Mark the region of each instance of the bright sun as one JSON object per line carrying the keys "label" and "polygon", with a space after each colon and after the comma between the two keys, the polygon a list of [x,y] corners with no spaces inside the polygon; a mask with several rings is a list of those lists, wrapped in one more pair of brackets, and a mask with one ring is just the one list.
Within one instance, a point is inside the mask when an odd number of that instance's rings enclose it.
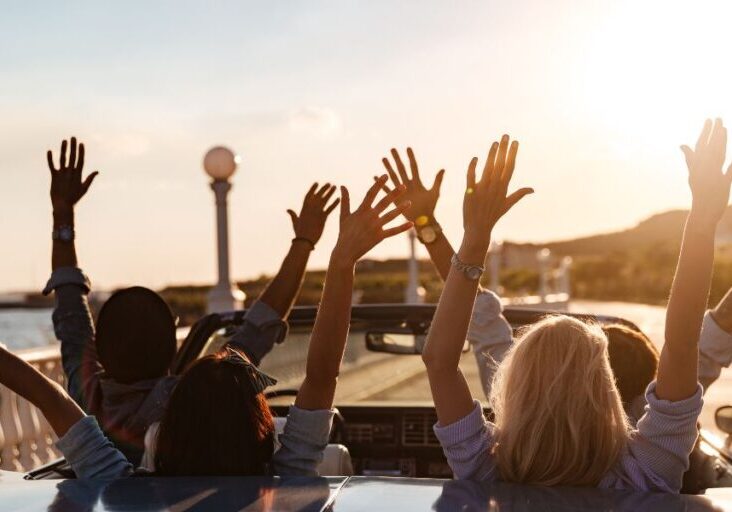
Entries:
{"label": "bright sun", "polygon": [[732,40],[729,35],[729,25],[732,20],[732,1],[645,2],[630,1],[616,4],[613,15],[600,20],[587,35],[589,43],[582,51],[583,71],[578,78],[583,82],[578,87],[580,104],[598,117],[596,121],[612,132],[622,132],[645,144],[668,144],[669,140],[688,140],[696,131],[704,118],[714,116],[727,117],[727,125],[732,125]]}

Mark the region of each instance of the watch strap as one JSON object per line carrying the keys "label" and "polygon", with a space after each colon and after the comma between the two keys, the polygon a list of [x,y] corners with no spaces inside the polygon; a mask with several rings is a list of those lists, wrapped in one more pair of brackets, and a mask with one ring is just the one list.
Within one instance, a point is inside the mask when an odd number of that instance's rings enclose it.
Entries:
{"label": "watch strap", "polygon": [[467,264],[461,261],[455,252],[452,257],[451,262],[452,266],[462,273],[467,279],[475,281],[479,280],[485,270],[483,266]]}
{"label": "watch strap", "polygon": [[75,234],[74,227],[70,225],[61,225],[54,228],[52,232],[52,240],[56,241],[69,242],[73,241],[75,238]]}
{"label": "watch strap", "polygon": [[[417,226],[416,230],[417,238],[422,244],[427,245],[435,242],[443,232],[441,225],[438,222],[434,221],[423,225]],[[422,231],[426,229],[431,229],[434,234],[434,239],[430,240],[423,239]]]}

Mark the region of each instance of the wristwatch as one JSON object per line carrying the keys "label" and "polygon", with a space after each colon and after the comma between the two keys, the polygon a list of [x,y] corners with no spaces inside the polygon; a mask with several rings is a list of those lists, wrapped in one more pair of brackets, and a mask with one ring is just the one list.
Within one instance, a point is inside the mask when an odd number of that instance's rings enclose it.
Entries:
{"label": "wristwatch", "polygon": [[476,265],[470,265],[462,262],[459,258],[456,253],[452,255],[451,263],[458,271],[462,272],[467,279],[474,281],[476,281],[480,279],[486,268]]}
{"label": "wristwatch", "polygon": [[62,225],[52,230],[52,240],[57,241],[66,242],[70,242],[75,239],[75,235],[74,228],[68,225]]}
{"label": "wristwatch", "polygon": [[438,237],[442,234],[442,229],[440,225],[435,221],[429,223],[425,223],[421,225],[418,221],[415,226],[417,237],[421,243],[426,244],[430,244],[436,241]]}

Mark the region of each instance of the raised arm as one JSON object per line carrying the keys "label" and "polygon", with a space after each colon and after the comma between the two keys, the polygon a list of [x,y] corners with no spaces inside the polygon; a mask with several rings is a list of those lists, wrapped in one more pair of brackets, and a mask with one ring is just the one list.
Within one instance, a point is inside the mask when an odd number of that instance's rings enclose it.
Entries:
{"label": "raised arm", "polygon": [[693,395],[696,391],[698,378],[698,342],[710,287],[714,255],[714,238],[717,225],[727,207],[732,179],[732,168],[728,169],[726,174],[721,170],[725,160],[727,135],[721,120],[717,119],[714,123],[707,120],[694,150],[682,145],[689,173],[689,183],[692,194],[692,206],[685,226],[679,258],[667,309],[664,345],[662,349],[659,363],[656,392],[658,398],[671,401],[680,401]]}
{"label": "raised arm", "polygon": [[69,393],[86,411],[95,414],[101,399],[97,389],[98,377],[101,367],[97,360],[94,344],[94,328],[87,298],[90,287],[89,281],[79,268],[75,247],[74,216],[76,204],[87,192],[98,173],[93,172],[83,180],[85,148],[72,137],[69,143],[62,141],[58,168],[55,164],[52,152],[48,150],[47,157],[51,180],[50,195],[53,212],[53,226],[52,275],[44,291],[45,295],[55,290],[55,307],[53,315],[55,335],[61,342],[62,362],[67,379]]}
{"label": "raised arm", "polygon": [[286,210],[291,218],[295,235],[289,250],[278,272],[260,296],[258,300],[268,305],[283,318],[288,315],[300,291],[310,254],[320,239],[322,235],[327,218],[339,203],[339,198],[328,204],[335,191],[336,187],[327,183],[318,189],[318,184],[314,183],[306,194],[299,216],[292,210]]}
{"label": "raised arm", "polygon": [[27,400],[41,410],[56,434],[61,437],[76,423],[85,416],[83,411],[69,396],[60,385],[44,376],[30,365],[3,347],[0,347],[0,383]]}
{"label": "raised arm", "polygon": [[327,218],[339,203],[339,198],[328,204],[335,191],[335,186],[327,184],[318,189],[317,183],[311,187],[306,195],[299,215],[291,210],[287,211],[291,218],[295,234],[287,254],[278,272],[249,310],[242,324],[228,342],[244,351],[255,365],[259,365],[264,357],[271,351],[275,344],[284,342],[287,332],[287,325],[284,320],[288,315],[300,291],[310,255],[322,235]]}
{"label": "raised arm", "polygon": [[[398,172],[395,172],[390,161],[384,157],[382,161],[389,174],[393,186],[403,185],[406,190],[403,198],[410,201],[412,205],[404,214],[407,219],[415,223],[418,238],[427,250],[431,259],[443,281],[447,279],[451,266],[451,257],[456,253],[437,220],[435,214],[436,205],[439,199],[439,192],[445,170],[438,171],[431,189],[427,189],[422,183],[416,159],[412,148],[407,148],[407,153],[411,175],[405,167],[396,148],[390,151]],[[512,345],[512,330],[502,313],[503,309],[500,299],[496,294],[478,285],[478,292],[467,336],[475,357],[478,370],[485,395],[489,397],[495,370]],[[391,190],[385,186],[384,189],[387,193]]]}
{"label": "raised arm", "polygon": [[74,238],[74,208],[78,201],[85,195],[98,173],[94,171],[82,181],[85,153],[84,143],[77,145],[76,137],[72,137],[69,146],[68,162],[67,159],[67,140],[62,141],[59,162],[59,168],[55,167],[52,152],[48,150],[47,155],[48,166],[51,173],[51,197],[53,212],[53,230],[54,228],[52,259],[52,269],[56,270],[63,267],[78,267]]}
{"label": "raised arm", "polygon": [[507,196],[507,190],[513,173],[518,146],[516,140],[509,146],[509,137],[505,134],[499,143],[492,144],[480,181],[476,181],[477,158],[472,159],[468,168],[467,185],[463,207],[464,237],[455,262],[451,267],[432,323],[422,357],[425,363],[439,422],[443,426],[451,424],[469,414],[474,408],[472,397],[466,381],[459,367],[462,346],[466,337],[483,264],[489,247],[492,229],[498,220],[518,201],[534,190],[523,188]]}
{"label": "raised arm", "polygon": [[360,258],[384,239],[402,233],[413,225],[409,222],[390,228],[385,228],[386,224],[393,220],[409,207],[408,202],[386,211],[391,203],[404,193],[403,187],[394,190],[373,205],[380,189],[387,179],[385,175],[370,188],[359,208],[351,213],[348,189],[341,187],[340,229],[338,239],[331,256],[326,276],[322,299],[311,337],[306,366],[306,375],[294,405],[305,410],[328,409],[332,407],[338,374],[348,335],[350,321],[355,265]]}
{"label": "raised arm", "polygon": [[[382,162],[387,171],[393,186],[397,187],[401,185],[405,186],[405,193],[402,199],[410,201],[412,206],[403,215],[413,223],[419,240],[426,248],[442,280],[446,280],[451,266],[450,261],[454,251],[450,243],[443,233],[442,229],[435,216],[435,211],[445,170],[439,170],[430,189],[426,188],[421,179],[417,163],[412,148],[407,148],[411,177],[403,163],[397,150],[392,147],[391,152],[397,171],[395,172],[389,159],[383,157]],[[389,188],[385,185],[384,189],[388,194]]]}

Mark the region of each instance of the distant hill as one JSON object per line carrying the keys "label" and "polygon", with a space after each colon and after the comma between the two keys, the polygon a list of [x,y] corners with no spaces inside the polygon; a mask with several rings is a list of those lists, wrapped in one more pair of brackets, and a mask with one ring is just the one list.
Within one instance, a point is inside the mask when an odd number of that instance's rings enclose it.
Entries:
{"label": "distant hill", "polygon": [[[549,248],[555,255],[583,256],[635,250],[659,244],[676,246],[680,243],[684,224],[688,210],[672,210],[654,215],[642,221],[634,227],[620,231],[540,244],[517,244],[508,242],[511,246],[537,250],[543,247]],[[732,243],[732,207],[729,207],[719,225],[717,233],[717,240],[719,245],[724,245]]]}
{"label": "distant hill", "polygon": [[[500,280],[506,294],[537,293],[539,280],[536,253],[540,248],[549,248],[556,260],[564,256],[572,256],[572,293],[574,297],[601,300],[613,300],[660,304],[666,300],[672,279],[687,211],[673,210],[653,215],[631,228],[615,232],[552,242],[524,244],[505,242]],[[407,281],[407,259],[384,260],[361,260],[357,267],[355,288],[361,291],[361,301],[365,303],[401,302]],[[728,208],[718,228],[717,236],[718,248],[711,294],[712,302],[721,297],[732,284],[732,208]],[[201,316],[205,309],[208,286],[170,286],[161,291],[179,316],[189,323]],[[443,285],[430,261],[419,261],[420,284],[425,288],[427,301],[437,302]],[[326,271],[314,270],[307,273],[298,304],[318,304]],[[272,276],[260,276],[236,284],[245,291],[249,302],[258,297]]]}

